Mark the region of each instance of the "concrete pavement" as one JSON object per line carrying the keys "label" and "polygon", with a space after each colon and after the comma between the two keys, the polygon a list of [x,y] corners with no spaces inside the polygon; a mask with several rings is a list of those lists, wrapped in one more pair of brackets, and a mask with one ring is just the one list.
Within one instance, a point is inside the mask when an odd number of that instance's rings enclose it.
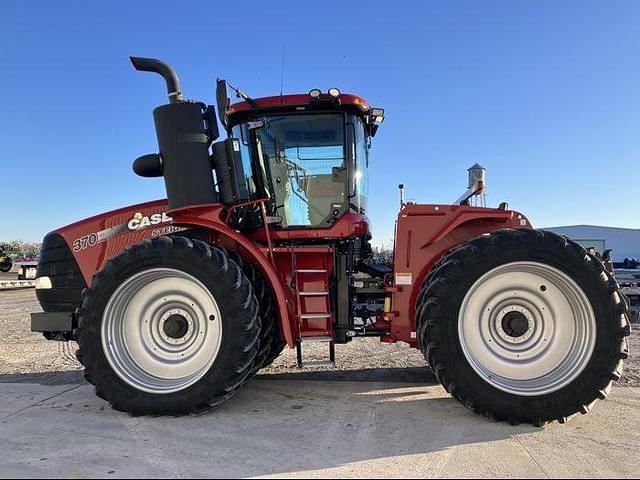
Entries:
{"label": "concrete pavement", "polygon": [[0,377],[0,477],[254,477],[258,476],[327,477],[637,477],[640,473],[640,388],[617,388],[609,401],[599,403],[591,414],[574,418],[568,425],[553,424],[543,429],[489,422],[465,410],[439,386],[411,383],[298,380],[296,375],[261,376],[251,382],[236,397],[218,409],[203,415],[179,418],[134,418],[111,410],[75,373]]}

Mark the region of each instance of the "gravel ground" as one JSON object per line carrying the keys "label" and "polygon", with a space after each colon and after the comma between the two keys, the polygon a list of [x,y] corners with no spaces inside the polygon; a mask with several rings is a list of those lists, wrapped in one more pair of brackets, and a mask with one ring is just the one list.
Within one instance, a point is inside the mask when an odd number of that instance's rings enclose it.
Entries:
{"label": "gravel ground", "polygon": [[[30,332],[29,312],[41,311],[33,289],[0,291],[0,374],[21,374],[73,370],[81,369],[73,355],[76,347],[74,343],[49,342],[38,333]],[[433,381],[433,377],[427,369],[425,360],[420,352],[403,344],[382,344],[376,339],[355,339],[350,345],[336,345],[336,367],[331,373],[330,378],[339,378],[352,379],[361,377],[366,380],[407,381]],[[624,374],[620,384],[624,386],[640,386],[640,343],[640,325],[634,323],[630,340],[631,357],[626,361]],[[295,367],[296,361],[295,350],[287,350],[269,367],[260,374],[306,376],[308,373],[318,378],[319,373],[299,370]],[[326,344],[312,344],[304,346],[304,358],[310,360],[325,360],[328,354]]]}

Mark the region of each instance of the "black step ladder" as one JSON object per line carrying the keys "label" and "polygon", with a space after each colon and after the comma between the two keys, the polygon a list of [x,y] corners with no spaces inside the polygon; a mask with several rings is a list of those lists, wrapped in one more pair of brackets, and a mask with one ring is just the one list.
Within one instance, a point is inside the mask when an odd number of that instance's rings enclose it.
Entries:
{"label": "black step ladder", "polygon": [[[324,367],[335,368],[335,345],[332,337],[304,337],[297,340],[296,344],[297,364],[298,368],[313,368]],[[328,343],[329,356],[329,360],[320,360],[303,362],[303,351],[302,344],[312,342],[317,342]]]}

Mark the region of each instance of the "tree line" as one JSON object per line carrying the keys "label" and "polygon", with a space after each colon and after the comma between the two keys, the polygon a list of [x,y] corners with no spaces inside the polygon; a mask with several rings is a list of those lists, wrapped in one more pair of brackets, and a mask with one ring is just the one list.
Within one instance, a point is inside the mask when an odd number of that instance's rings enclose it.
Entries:
{"label": "tree line", "polygon": [[4,254],[14,256],[17,258],[36,258],[40,255],[41,244],[38,242],[27,242],[20,240],[12,240],[10,241],[0,241],[0,250],[4,251]]}

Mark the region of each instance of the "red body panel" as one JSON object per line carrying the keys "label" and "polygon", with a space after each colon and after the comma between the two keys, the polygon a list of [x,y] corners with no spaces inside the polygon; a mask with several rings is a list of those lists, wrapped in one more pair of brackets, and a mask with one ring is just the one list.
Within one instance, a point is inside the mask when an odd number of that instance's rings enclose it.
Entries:
{"label": "red body panel", "polygon": [[[117,255],[126,247],[147,239],[195,228],[207,228],[210,242],[216,242],[231,250],[240,250],[243,256],[257,265],[269,280],[276,298],[282,336],[292,348],[298,336],[332,336],[332,316],[329,296],[307,296],[297,304],[299,296],[295,292],[314,293],[328,290],[329,277],[333,269],[333,249],[329,247],[274,248],[271,262],[264,230],[259,230],[250,237],[240,234],[228,226],[221,217],[224,209],[221,203],[169,211],[166,200],[158,200],[105,213],[56,230],[66,240],[76,259],[87,284],[91,286],[93,274],[103,268],[107,260]],[[323,230],[299,230],[295,236],[299,239],[335,239],[368,233],[368,223],[364,216],[350,214],[343,217],[331,227]],[[290,239],[293,232],[271,231],[272,239]],[[293,274],[294,262],[298,270],[325,270],[324,274],[314,273]],[[298,318],[296,311],[317,317],[305,319]]]}
{"label": "red body panel", "polygon": [[[210,241],[239,252],[261,270],[271,285],[276,301],[282,335],[290,347],[295,346],[296,338],[332,336],[333,313],[329,293],[329,285],[334,266],[333,246],[313,245],[269,248],[270,242],[281,240],[329,240],[368,235],[369,227],[367,217],[348,213],[327,229],[269,230],[260,229],[247,236],[232,229],[224,221],[224,208],[220,203],[167,211],[167,200],[158,200],[117,210],[93,217],[57,230],[65,239],[72,250],[87,284],[91,284],[93,274],[101,269],[109,258],[116,256],[126,247],[147,239],[195,228],[205,228],[208,232]],[[400,213],[396,225],[394,278],[391,290],[392,310],[390,322],[380,321],[376,328],[387,329],[392,335],[384,341],[403,341],[417,347],[415,335],[415,305],[420,286],[434,263],[451,248],[478,235],[502,228],[530,227],[528,220],[518,212],[465,206],[408,204]]]}
{"label": "red body panel", "polygon": [[[55,231],[63,236],[73,253],[87,284],[91,285],[93,274],[101,269],[107,260],[121,252],[126,246],[135,244],[144,239],[165,235],[180,230],[173,226],[166,215],[167,207],[167,200],[157,200],[116,210],[83,220]],[[144,219],[148,219],[149,226]]]}
{"label": "red body panel", "polygon": [[[347,213],[340,218],[335,224],[328,228],[290,229],[292,230],[270,230],[269,234],[272,241],[279,240],[332,240],[357,236],[365,236],[369,234],[369,221],[366,216],[352,213]],[[258,242],[266,242],[266,233],[263,229],[259,229],[250,235],[250,238]]]}
{"label": "red body panel", "polygon": [[407,342],[417,347],[415,320],[415,306],[421,286],[433,265],[448,251],[457,245],[478,236],[498,229],[531,227],[529,221],[520,213],[508,210],[452,205],[426,205],[408,204],[399,214],[396,227],[394,254],[394,277],[392,299],[391,339]]}

